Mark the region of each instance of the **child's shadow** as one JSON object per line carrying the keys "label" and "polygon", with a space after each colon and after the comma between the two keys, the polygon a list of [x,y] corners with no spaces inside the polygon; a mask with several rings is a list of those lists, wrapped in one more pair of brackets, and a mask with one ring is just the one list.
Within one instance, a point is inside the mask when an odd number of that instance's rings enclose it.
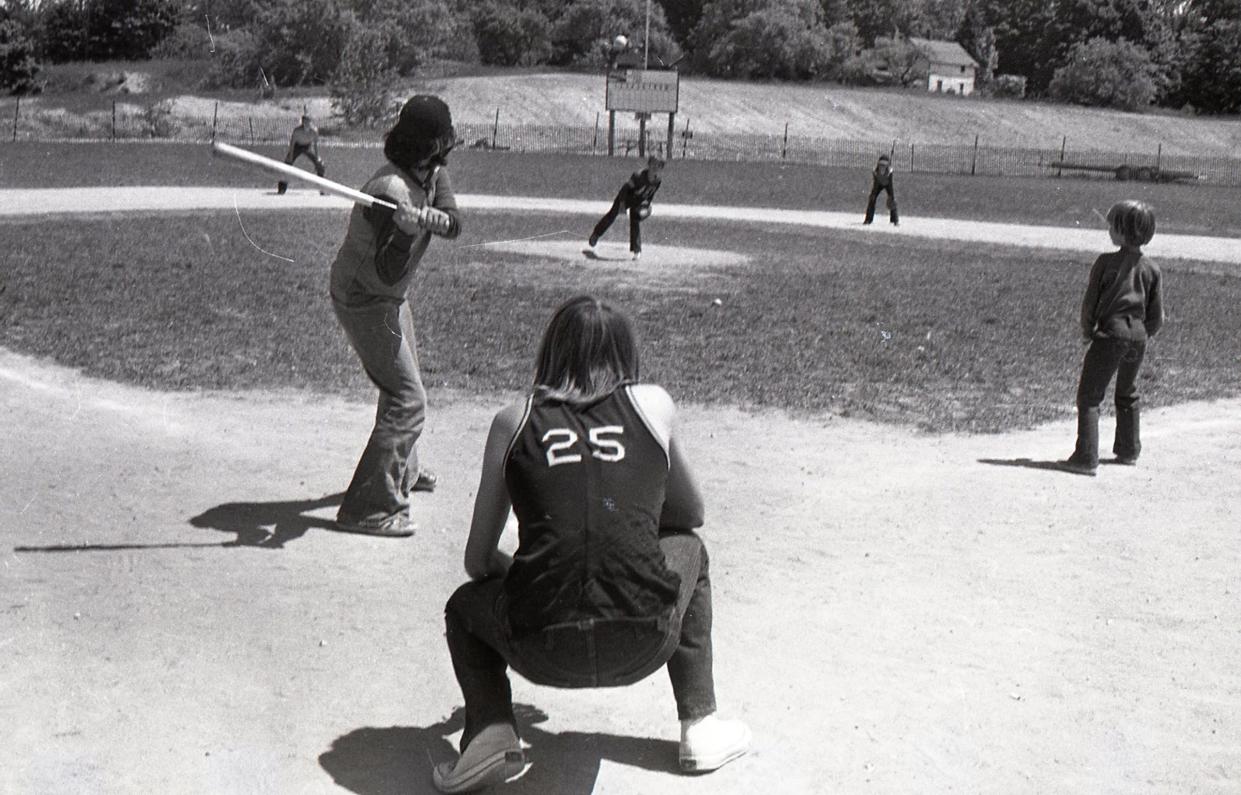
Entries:
{"label": "child's shadow", "polygon": [[188,520],[194,527],[209,528],[236,535],[235,541],[225,542],[222,546],[249,546],[268,549],[280,549],[288,542],[300,538],[311,528],[335,530],[334,522],[305,514],[310,511],[339,504],[344,493],[338,493],[311,500],[225,503],[211,508]]}
{"label": "child's shadow", "polygon": [[[530,746],[527,750],[528,769],[521,777],[505,785],[504,792],[533,795],[555,792],[567,795],[587,795],[594,791],[602,760],[669,774],[676,773],[677,744],[672,741],[594,733],[567,732],[559,734],[547,733],[533,726],[547,720],[547,715],[536,707],[517,703],[515,710],[523,741]],[[362,795],[435,792],[431,777],[434,764],[456,760],[457,750],[447,737],[463,727],[463,710],[459,707],[449,718],[426,727],[361,728],[336,739],[329,750],[319,757],[320,764],[340,787]]]}

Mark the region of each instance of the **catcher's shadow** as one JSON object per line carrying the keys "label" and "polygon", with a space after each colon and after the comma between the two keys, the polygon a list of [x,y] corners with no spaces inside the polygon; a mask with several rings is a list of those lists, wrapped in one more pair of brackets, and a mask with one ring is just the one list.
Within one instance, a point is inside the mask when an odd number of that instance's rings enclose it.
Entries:
{"label": "catcher's shadow", "polygon": [[[546,713],[531,705],[515,704],[515,713],[527,750],[528,770],[519,778],[504,785],[504,792],[519,795],[544,795],[551,792],[567,795],[590,795],[595,789],[602,760],[658,772],[676,774],[677,743],[667,740],[581,732],[550,733],[535,727],[548,719]],[[457,749],[448,737],[463,728],[464,713],[460,707],[446,719],[425,727],[361,728],[337,738],[330,749],[319,757],[320,765],[340,787],[360,795],[396,795],[400,793],[435,793],[431,780],[433,766],[457,759]]]}
{"label": "catcher's shadow", "polygon": [[312,528],[335,530],[334,522],[307,514],[308,512],[339,504],[344,493],[336,493],[315,499],[262,502],[239,502],[225,503],[211,508],[188,520],[193,527],[208,528],[235,535],[235,540],[224,542],[221,546],[245,546],[269,549],[281,549],[284,544],[302,537]]}

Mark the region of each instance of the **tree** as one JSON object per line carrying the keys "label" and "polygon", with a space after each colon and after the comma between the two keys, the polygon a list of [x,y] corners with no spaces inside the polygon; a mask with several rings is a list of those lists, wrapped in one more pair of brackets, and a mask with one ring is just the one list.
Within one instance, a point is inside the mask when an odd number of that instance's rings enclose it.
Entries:
{"label": "tree", "polygon": [[39,87],[38,77],[41,67],[35,55],[35,41],[23,24],[16,19],[9,17],[0,10],[0,89],[13,94],[25,94],[35,92]]}
{"label": "tree", "polygon": [[389,117],[396,101],[392,93],[397,76],[389,61],[385,49],[388,37],[385,32],[357,24],[353,29],[331,83],[330,94],[334,112],[349,125],[375,127]]}
{"label": "tree", "polygon": [[1148,106],[1156,95],[1154,75],[1155,68],[1148,53],[1143,47],[1123,39],[1115,42],[1101,37],[1096,37],[1078,44],[1070,50],[1067,63],[1056,71],[1048,89],[1051,96],[1059,100],[1083,105],[1109,107],[1132,111]]}
{"label": "tree", "polygon": [[256,15],[252,26],[258,49],[251,55],[265,71],[268,78],[282,85],[323,84],[335,73],[355,22],[355,17],[336,0],[265,0]]}
{"label": "tree", "polygon": [[176,0],[61,0],[45,7],[42,12],[43,46],[46,57],[55,62],[76,60],[147,59],[162,39],[174,30],[180,18],[181,8]]}
{"label": "tree", "polygon": [[[642,48],[646,21],[646,0],[578,0],[566,7],[561,15],[552,23],[552,63],[603,66],[606,62],[610,43],[617,34],[625,33],[636,47]],[[649,53],[651,66],[672,62],[679,59],[681,51],[670,31],[661,6],[653,3],[651,7]]]}
{"label": "tree", "polygon": [[1183,34],[1186,53],[1185,65],[1176,99],[1204,113],[1241,113],[1241,8],[1232,19],[1219,16],[1194,21]]}
{"label": "tree", "polygon": [[660,0],[660,4],[672,35],[681,46],[688,46],[690,42],[690,36],[702,15],[704,7],[709,0]]}
{"label": "tree", "polygon": [[[712,0],[705,7],[691,38],[695,68],[708,74],[719,76],[738,76],[757,68],[765,75],[773,70],[785,74],[803,73],[810,59],[806,49],[808,45],[827,46],[827,30],[819,0]],[[759,47],[787,48],[787,52],[750,52]],[[771,32],[760,30],[765,23],[776,26]],[[745,58],[744,64],[737,64],[732,60],[738,57]]]}
{"label": "tree", "polygon": [[378,42],[386,56],[390,67],[401,75],[410,75],[431,57],[439,53],[454,33],[453,14],[446,0],[369,0],[356,13],[361,23],[379,33]]}
{"label": "tree", "polygon": [[545,63],[550,57],[552,52],[549,20],[540,12],[532,9],[517,9],[496,4],[486,4],[474,13],[473,24],[480,57],[483,63],[509,66]]}
{"label": "tree", "polygon": [[707,55],[713,73],[721,76],[748,78],[804,79],[817,76],[826,70],[826,55],[829,49],[827,31],[820,22],[809,24],[787,5],[756,10],[737,20],[730,26],[728,32],[713,45]]}

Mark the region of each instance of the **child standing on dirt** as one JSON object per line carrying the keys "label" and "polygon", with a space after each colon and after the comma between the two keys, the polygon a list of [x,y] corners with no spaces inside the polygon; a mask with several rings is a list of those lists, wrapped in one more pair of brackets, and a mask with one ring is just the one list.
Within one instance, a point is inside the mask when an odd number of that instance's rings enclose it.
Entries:
{"label": "child standing on dirt", "polygon": [[870,191],[864,220],[863,224],[869,224],[873,222],[877,197],[882,191],[887,193],[886,205],[889,211],[890,221],[893,225],[899,225],[899,219],[894,191],[893,174],[891,167],[891,157],[885,154],[880,156],[872,173],[872,183]]}
{"label": "child standing on dirt", "polygon": [[640,172],[633,173],[627,182],[622,186],[609,210],[596,224],[589,239],[589,246],[593,249],[614,221],[623,207],[629,212],[629,246],[633,259],[638,259],[641,254],[641,240],[640,223],[650,215],[652,201],[661,184],[661,172],[665,165],[665,160],[653,155],[647,160],[647,167]]}
{"label": "child standing on dirt", "polygon": [[[304,114],[299,125],[292,131],[289,144],[284,162],[290,166],[300,157],[304,155],[311,160],[317,175],[321,177],[325,176],[325,166],[318,152],[318,144],[319,134],[310,115]],[[278,194],[282,195],[287,191],[288,183],[281,180],[278,184]]]}
{"label": "child standing on dirt", "polygon": [[461,227],[456,203],[445,162],[456,140],[449,107],[436,96],[416,95],[406,102],[395,125],[385,136],[384,153],[387,161],[361,189],[398,206],[396,210],[354,205],[345,238],[331,267],[330,292],[335,314],[370,379],[380,389],[375,425],[338,511],[337,524],[340,530],[384,536],[410,536],[416,530],[409,513],[411,491],[431,491],[437,482],[433,474],[419,468],[416,444],[425,423],[426,395],[420,374],[413,321],[407,293],[418,265],[433,237],[456,238]]}
{"label": "child standing on dirt", "polygon": [[1065,463],[1067,470],[1093,476],[1098,464],[1098,424],[1100,407],[1111,379],[1115,376],[1116,428],[1113,449],[1116,464],[1135,465],[1141,450],[1137,382],[1148,339],[1156,335],[1163,321],[1161,272],[1157,264],[1144,256],[1140,248],[1152,239],[1155,229],[1155,215],[1150,205],[1132,200],[1115,203],[1106,216],[1112,243],[1120,247],[1118,251],[1099,255],[1091,270],[1081,309],[1081,332],[1089,346],[1084,359],[1077,393],[1078,429],[1075,451]]}
{"label": "child standing on dirt", "polygon": [[[561,305],[550,320],[537,354],[532,394],[496,413],[486,443],[464,561],[470,581],[459,587],[445,606],[446,639],[466,707],[460,759],[435,766],[432,780],[439,792],[463,792],[498,784],[522,772],[525,763],[507,673],[510,667],[533,683],[562,688],[616,687],[635,683],[666,666],[680,722],[679,766],[684,772],[711,772],[746,753],[752,735],[744,722],[717,718],[713,678],[711,589],[706,548],[694,529],[703,525],[703,500],[674,432],[675,403],[659,385],[638,383],[640,355],[632,324],[621,312],[590,296],[578,296]],[[518,521],[518,548],[512,557],[497,547],[511,509]]]}

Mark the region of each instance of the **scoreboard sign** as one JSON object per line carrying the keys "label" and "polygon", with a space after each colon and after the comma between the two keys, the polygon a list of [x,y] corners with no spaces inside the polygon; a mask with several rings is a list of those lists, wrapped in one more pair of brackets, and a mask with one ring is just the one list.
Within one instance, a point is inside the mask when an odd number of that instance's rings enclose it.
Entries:
{"label": "scoreboard sign", "polygon": [[608,74],[606,85],[606,110],[611,111],[650,113],[674,113],[678,111],[679,93],[679,72],[672,70],[617,69]]}

